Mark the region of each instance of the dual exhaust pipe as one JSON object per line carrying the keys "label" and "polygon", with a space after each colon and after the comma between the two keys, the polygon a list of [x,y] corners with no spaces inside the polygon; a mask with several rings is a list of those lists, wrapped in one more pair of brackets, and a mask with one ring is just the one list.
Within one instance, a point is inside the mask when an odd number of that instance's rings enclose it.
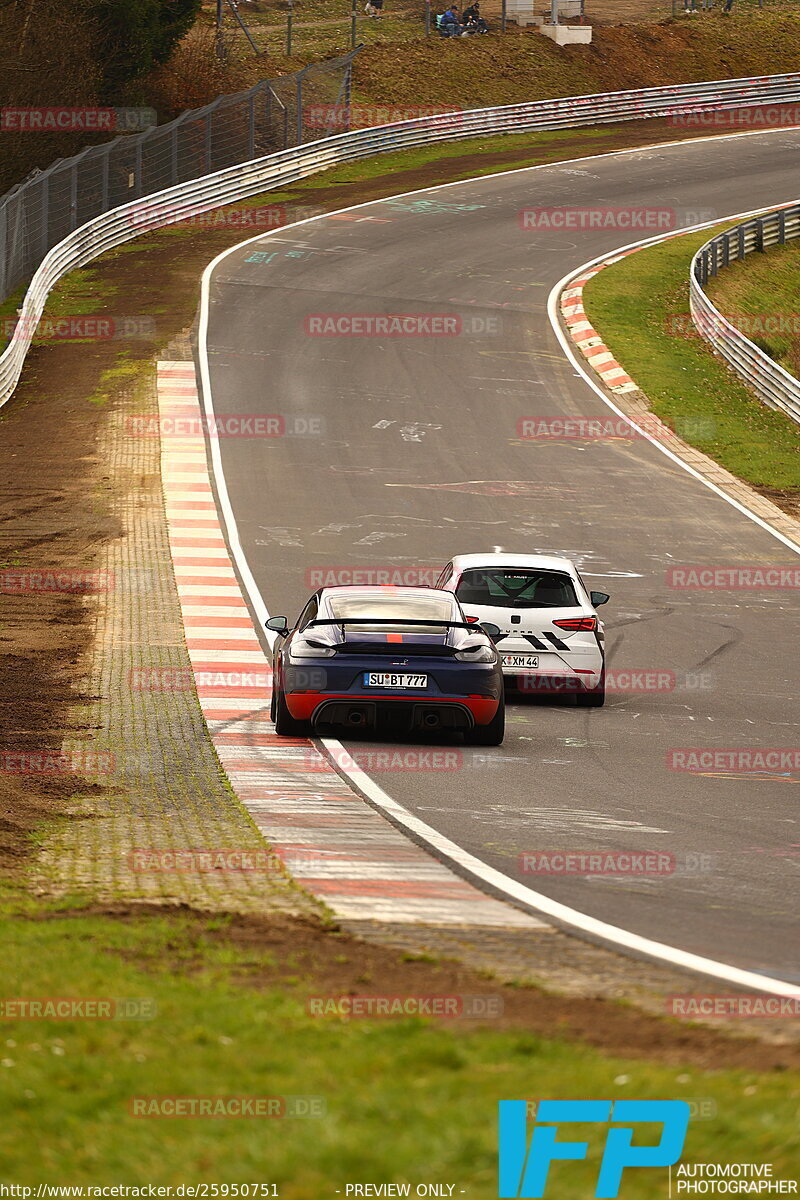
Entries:
{"label": "dual exhaust pipe", "polygon": [[[367,725],[368,719],[366,711],[361,708],[354,707],[349,709],[346,718],[347,725],[353,728],[362,728]],[[423,714],[421,722],[422,727],[429,730],[439,729],[441,722],[440,714],[435,711],[428,711]]]}

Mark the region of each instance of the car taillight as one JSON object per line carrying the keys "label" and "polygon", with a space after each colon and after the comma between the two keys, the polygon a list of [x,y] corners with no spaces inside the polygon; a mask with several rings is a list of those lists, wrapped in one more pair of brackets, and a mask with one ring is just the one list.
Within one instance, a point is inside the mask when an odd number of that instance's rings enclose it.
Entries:
{"label": "car taillight", "polygon": [[474,624],[478,623],[479,619],[477,616],[466,616],[466,621],[470,624]]}
{"label": "car taillight", "polygon": [[553,624],[562,629],[570,631],[594,631],[597,627],[597,618],[595,616],[570,619],[553,620]]}

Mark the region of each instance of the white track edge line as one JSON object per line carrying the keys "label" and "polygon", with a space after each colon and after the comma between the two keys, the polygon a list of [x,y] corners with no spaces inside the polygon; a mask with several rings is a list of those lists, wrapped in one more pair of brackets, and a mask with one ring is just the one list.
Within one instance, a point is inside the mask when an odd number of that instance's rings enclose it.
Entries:
{"label": "white track edge line", "polygon": [[645,429],[616,405],[586,367],[572,340],[562,327],[559,310],[559,303],[562,292],[567,289],[571,281],[584,275],[588,270],[622,254],[680,236],[713,227],[727,220],[742,220],[766,210],[759,208],[690,227],[638,241],[592,259],[577,269],[571,271],[555,284],[548,297],[547,310],[551,325],[566,356],[583,379],[607,406],[633,429],[693,477],[794,552],[800,554],[800,546],[768,522],[707,478]]}
{"label": "white track edge line", "polygon": [[[474,880],[487,884],[517,903],[553,917],[556,921],[620,948],[738,986],[785,997],[800,997],[800,987],[681,950],[613,926],[549,898],[513,880],[473,856],[404,809],[359,768],[342,772],[367,798],[400,825],[412,831],[441,856],[457,864]],[[382,202],[374,200],[304,219],[249,238],[219,253],[202,272],[198,346],[202,399],[207,416],[214,417],[207,340],[210,309],[210,285],[214,271],[224,259],[248,245],[308,223]],[[231,551],[251,605],[262,625],[270,615],[243,551],[223,469],[219,445],[212,439],[207,439],[215,486]],[[381,198],[385,201],[498,177],[653,149],[763,135],[762,131],[657,144],[495,173]],[[612,408],[616,409],[571,355],[571,348],[563,342],[558,324],[555,330],[567,355],[590,385]],[[763,522],[708,482],[709,487],[753,519]],[[326,748],[342,745],[334,739],[323,739]],[[712,226],[728,219],[736,219],[736,214],[707,223]],[[787,133],[785,129],[767,133]],[[270,646],[275,641],[266,634]]]}

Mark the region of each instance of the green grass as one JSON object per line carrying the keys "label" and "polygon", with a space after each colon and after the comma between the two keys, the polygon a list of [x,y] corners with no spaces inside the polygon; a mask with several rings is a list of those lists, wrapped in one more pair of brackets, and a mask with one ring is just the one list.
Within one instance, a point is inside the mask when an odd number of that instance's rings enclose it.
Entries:
{"label": "green grass", "polygon": [[584,291],[584,303],[593,325],[618,360],[647,395],[656,414],[686,440],[748,483],[769,488],[800,489],[800,428],[785,415],[764,407],[697,335],[688,314],[688,272],[691,255],[712,234],[706,231],[674,238],[638,252],[605,269],[591,279]]}
{"label": "green grass", "polygon": [[[4,1181],[80,1183],[276,1182],[286,1200],[321,1200],[349,1181],[451,1181],[481,1200],[496,1196],[496,1102],[502,1098],[712,1098],[717,1117],[692,1122],[683,1158],[690,1160],[770,1160],[778,1174],[788,1174],[800,1151],[800,1084],[789,1073],[706,1072],[611,1058],[561,1039],[488,1029],[471,1032],[419,1020],[329,1020],[307,1016],[304,1003],[314,981],[293,988],[252,984],[254,970],[268,977],[273,965],[268,952],[214,940],[194,919],[151,916],[124,922],[96,915],[53,915],[43,921],[10,913],[0,920],[7,996],[140,998],[155,1006],[154,1019],[97,1021],[3,1021],[0,1031],[0,1104],[16,1117],[0,1131],[0,1159]],[[128,1114],[130,1096],[307,1095],[324,1097],[328,1115],[315,1119],[142,1119]],[[559,1170],[558,1200],[589,1196],[600,1147],[596,1130],[586,1128],[592,1151],[590,1163]],[[633,1199],[665,1195],[665,1172],[631,1172],[624,1194]],[[245,982],[231,984],[232,970]]]}
{"label": "green grass", "polygon": [[[800,375],[800,248],[793,242],[783,247],[772,247],[763,254],[755,253],[723,270],[708,282],[707,292],[719,310],[741,328],[745,334],[791,374]],[[782,323],[778,328],[774,324],[775,317]],[[748,322],[747,317],[754,317],[756,321]],[[770,318],[774,326],[769,327]]]}

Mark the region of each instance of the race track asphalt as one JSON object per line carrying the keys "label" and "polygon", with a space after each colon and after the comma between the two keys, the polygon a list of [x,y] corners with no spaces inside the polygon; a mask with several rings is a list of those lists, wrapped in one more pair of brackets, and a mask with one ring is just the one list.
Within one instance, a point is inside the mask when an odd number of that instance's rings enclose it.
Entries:
{"label": "race track asphalt", "polygon": [[[593,584],[613,595],[605,610],[609,666],[675,674],[671,690],[613,693],[600,711],[540,698],[509,704],[506,744],[495,751],[462,748],[455,770],[416,769],[410,754],[401,769],[373,773],[393,798],[472,853],[507,874],[581,911],[671,945],[792,982],[800,981],[799,773],[730,771],[696,774],[669,768],[669,755],[688,748],[797,748],[797,590],[679,590],[669,585],[667,572],[678,565],[798,565],[793,552],[640,438],[526,440],[517,435],[522,418],[614,417],[566,359],[546,317],[547,294],[568,270],[656,230],[521,228],[519,213],[526,208],[674,210],[686,225],[794,200],[800,191],[800,130],[665,146],[510,173],[377,203],[265,237],[223,257],[211,279],[208,345],[213,404],[217,414],[282,414],[288,436],[221,438],[223,468],[246,558],[270,612],[293,616],[320,579],[347,579],[350,568],[418,570],[443,565],[453,553],[495,549],[568,554]],[[529,875],[520,871],[520,854],[553,851],[658,851],[674,856],[675,870],[649,877]],[[456,314],[463,330],[457,336],[325,337],[308,333],[310,315],[343,313]],[[362,751],[414,747],[347,742]]]}

